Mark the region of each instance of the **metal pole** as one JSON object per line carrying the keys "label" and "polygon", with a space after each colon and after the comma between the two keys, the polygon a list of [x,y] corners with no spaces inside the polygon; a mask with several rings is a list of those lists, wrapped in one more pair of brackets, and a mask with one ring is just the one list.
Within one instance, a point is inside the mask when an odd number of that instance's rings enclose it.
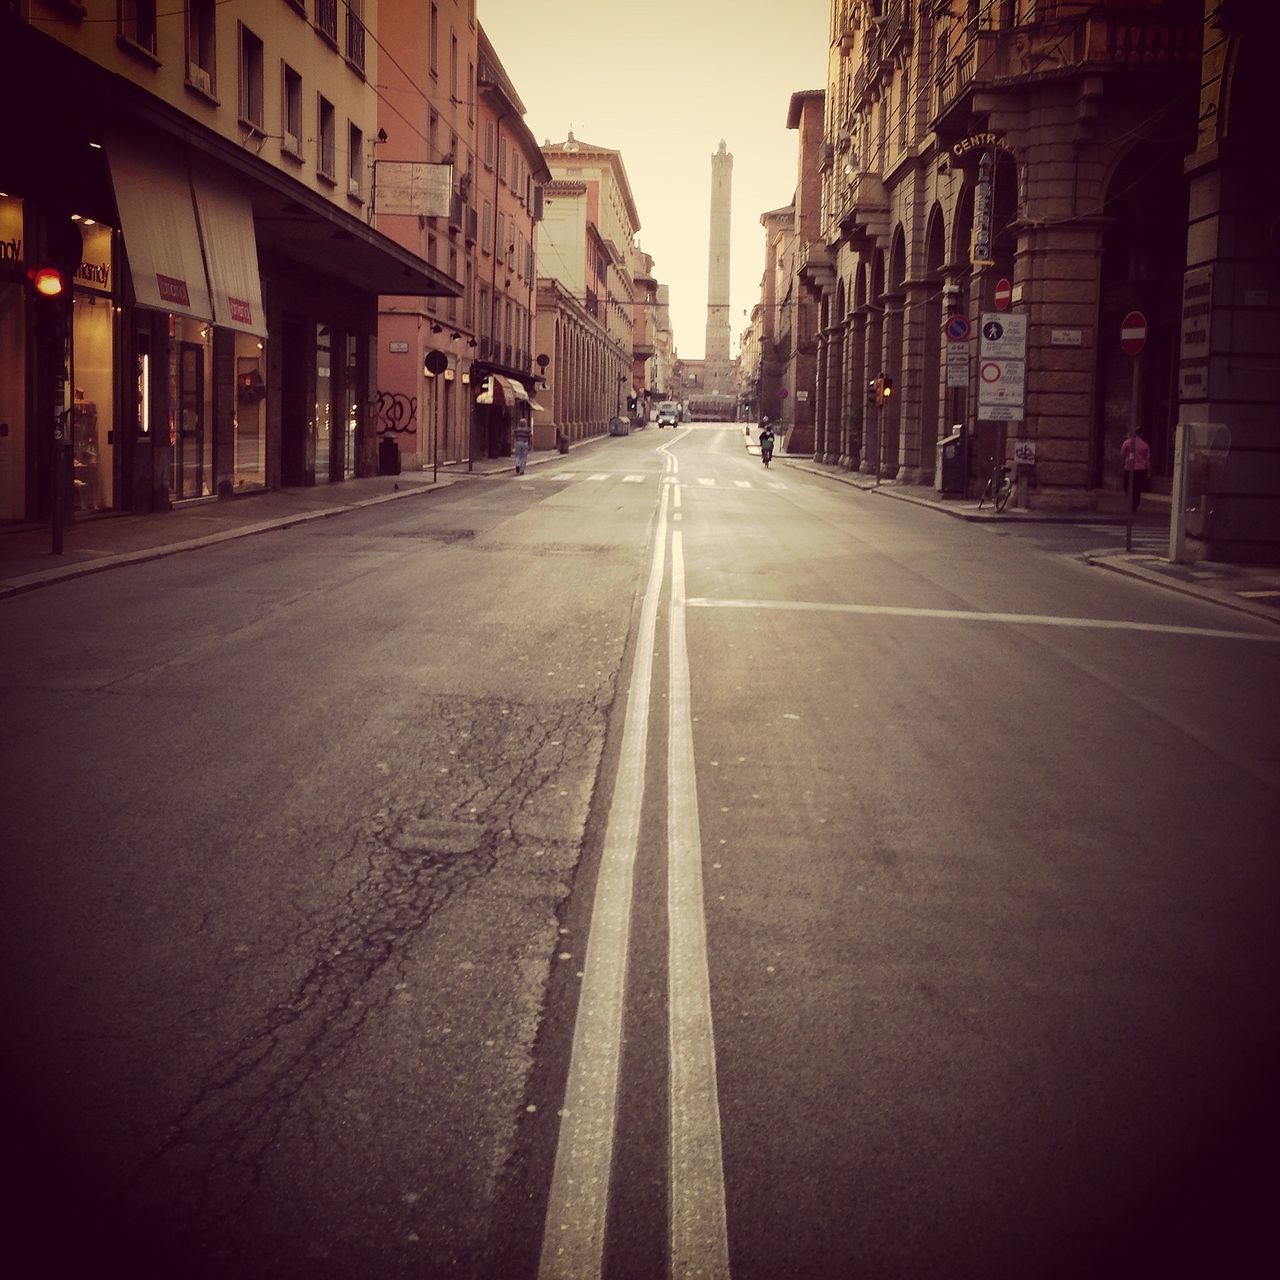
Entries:
{"label": "metal pole", "polygon": [[1131,552],[1134,520],[1134,509],[1137,479],[1137,452],[1136,448],[1137,434],[1139,379],[1139,356],[1135,355],[1132,359],[1131,400],[1129,435],[1130,452],[1129,459],[1130,464],[1125,546],[1126,553]]}

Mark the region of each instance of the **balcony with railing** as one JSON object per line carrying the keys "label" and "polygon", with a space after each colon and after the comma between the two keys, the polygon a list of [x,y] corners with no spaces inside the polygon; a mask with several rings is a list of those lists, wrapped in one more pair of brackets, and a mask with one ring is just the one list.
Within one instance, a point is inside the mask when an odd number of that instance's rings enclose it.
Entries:
{"label": "balcony with railing", "polygon": [[346,20],[346,61],[363,75],[365,68],[365,27],[360,17],[348,8]]}
{"label": "balcony with railing", "polygon": [[336,46],[338,38],[338,0],[316,0],[315,9],[315,29]]}
{"label": "balcony with railing", "polygon": [[900,47],[910,39],[912,15],[910,6],[906,0],[885,0],[880,28],[880,58],[891,57]]}
{"label": "balcony with railing", "polygon": [[1023,84],[1027,81],[1076,73],[1126,73],[1189,69],[1198,64],[1203,29],[1193,14],[1186,18],[1168,18],[1150,10],[1087,12],[1073,21],[993,30],[968,28],[963,40],[937,72],[934,128],[963,127],[970,108],[970,94],[976,90]]}

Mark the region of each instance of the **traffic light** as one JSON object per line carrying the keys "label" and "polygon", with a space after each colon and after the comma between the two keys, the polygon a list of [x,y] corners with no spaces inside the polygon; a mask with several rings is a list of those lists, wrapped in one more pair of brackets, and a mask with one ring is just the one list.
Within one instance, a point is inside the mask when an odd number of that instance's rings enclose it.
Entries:
{"label": "traffic light", "polygon": [[65,342],[66,326],[66,279],[61,269],[52,265],[42,264],[30,267],[27,274],[33,293],[35,332],[38,341],[54,346]]}
{"label": "traffic light", "polygon": [[891,400],[893,393],[893,378],[883,377],[878,379],[879,385],[879,397],[882,404],[886,404]]}
{"label": "traffic light", "polygon": [[874,404],[879,402],[881,391],[881,379],[877,378],[868,381],[867,388],[867,398],[869,403]]}

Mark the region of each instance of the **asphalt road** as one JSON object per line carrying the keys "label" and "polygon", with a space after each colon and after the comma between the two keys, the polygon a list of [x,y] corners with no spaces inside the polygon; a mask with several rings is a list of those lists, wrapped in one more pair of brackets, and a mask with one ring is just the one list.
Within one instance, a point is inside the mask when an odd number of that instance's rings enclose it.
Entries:
{"label": "asphalt road", "polygon": [[1010,538],[751,457],[737,429],[704,426],[623,437],[530,471],[93,577],[0,603],[7,757],[0,792],[12,849],[3,864],[6,1062],[22,1220],[16,1239],[56,1276],[109,1256],[137,1275],[387,1277],[435,1275],[869,1277],[1239,1274],[1264,1237],[1277,1180],[1276,828],[1280,815],[1279,628],[1082,564],[1069,535]]}

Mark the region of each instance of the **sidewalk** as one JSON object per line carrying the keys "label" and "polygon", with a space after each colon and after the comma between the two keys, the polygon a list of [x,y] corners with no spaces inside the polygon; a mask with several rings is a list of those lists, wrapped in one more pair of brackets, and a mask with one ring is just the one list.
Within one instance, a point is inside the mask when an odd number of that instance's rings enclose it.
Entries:
{"label": "sidewalk", "polygon": [[[293,488],[242,495],[228,500],[198,499],[163,513],[80,515],[65,527],[62,555],[52,555],[51,529],[47,523],[0,527],[0,599],[100,571],[321,519],[386,502],[425,496],[466,480],[514,474],[514,461],[509,458],[477,460],[470,471],[465,464],[440,468],[437,482],[428,471],[353,479],[336,484]],[[530,454],[530,467],[561,456],[553,449]],[[576,449],[607,436],[579,442]]]}
{"label": "sidewalk", "polygon": [[[1125,552],[1123,548],[1087,553],[1081,558],[1104,569],[1280,624],[1280,566],[1235,565],[1206,561],[1177,565],[1148,550]],[[800,470],[882,496],[928,508],[957,519],[981,523],[1111,525],[1120,533],[1127,522],[1122,493],[1100,495],[1103,505],[1093,511],[1062,513],[1008,509],[1001,513],[986,505],[979,511],[976,500],[941,495],[923,487],[882,481],[877,487],[874,478],[804,458],[777,454],[775,460]],[[1167,495],[1147,494],[1133,526],[1148,547],[1153,533],[1167,533],[1171,514]],[[758,446],[747,445],[749,450],[758,453]]]}

